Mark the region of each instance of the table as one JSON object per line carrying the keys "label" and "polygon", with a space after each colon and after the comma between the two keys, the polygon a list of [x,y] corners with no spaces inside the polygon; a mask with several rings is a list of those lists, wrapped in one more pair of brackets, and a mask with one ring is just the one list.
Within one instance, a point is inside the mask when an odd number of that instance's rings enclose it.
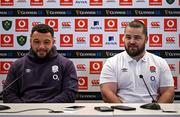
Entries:
{"label": "table", "polygon": [[[122,104],[98,103],[51,103],[53,104],[48,103],[44,104],[40,103],[30,104],[22,104],[24,103],[16,104],[9,104],[7,103],[3,105],[7,105],[11,107],[11,109],[7,110],[0,111],[0,116],[1,117],[7,117],[11,116],[16,117],[53,117],[51,116],[56,117],[180,117],[180,104],[176,103],[170,104],[160,104],[162,109],[167,110],[174,110],[178,112],[176,113],[166,113],[161,111],[163,110],[150,110],[139,108],[141,107],[139,106],[143,104],[130,104],[131,103],[126,104]],[[113,105],[125,105],[133,107],[137,108],[136,109],[135,111],[130,111],[114,110],[114,112],[101,112],[94,110],[94,107],[97,106],[111,106]],[[45,108],[52,109],[57,111],[61,110],[65,112],[63,113],[49,113],[49,110],[35,110],[17,113],[1,113],[2,112],[11,112],[23,110],[28,109],[36,109],[39,108]],[[67,106],[71,106],[73,105],[84,106],[86,107],[75,111],[64,111],[63,108]]]}

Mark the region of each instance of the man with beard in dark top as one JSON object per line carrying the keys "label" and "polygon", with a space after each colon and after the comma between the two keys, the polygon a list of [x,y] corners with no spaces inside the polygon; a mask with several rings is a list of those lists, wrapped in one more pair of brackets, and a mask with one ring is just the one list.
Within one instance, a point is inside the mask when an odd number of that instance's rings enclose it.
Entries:
{"label": "man with beard in dark top", "polygon": [[31,47],[29,53],[23,57],[19,59],[14,62],[9,70],[4,87],[5,88],[11,83],[19,77],[19,79],[15,82],[3,92],[3,102],[8,103],[71,103],[75,101],[78,85],[78,81],[76,72],[73,62],[59,54],[58,53],[54,44],[55,43],[54,36],[54,30],[50,26],[43,24],[38,24],[32,28],[30,39],[30,45]]}

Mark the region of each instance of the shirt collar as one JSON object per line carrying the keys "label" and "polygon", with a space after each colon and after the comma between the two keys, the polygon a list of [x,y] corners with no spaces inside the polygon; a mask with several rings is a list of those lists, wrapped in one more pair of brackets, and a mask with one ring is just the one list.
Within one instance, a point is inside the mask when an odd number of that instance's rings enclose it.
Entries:
{"label": "shirt collar", "polygon": [[146,54],[148,54],[146,50],[145,53],[143,57],[140,59],[145,62],[148,60],[148,55]]}

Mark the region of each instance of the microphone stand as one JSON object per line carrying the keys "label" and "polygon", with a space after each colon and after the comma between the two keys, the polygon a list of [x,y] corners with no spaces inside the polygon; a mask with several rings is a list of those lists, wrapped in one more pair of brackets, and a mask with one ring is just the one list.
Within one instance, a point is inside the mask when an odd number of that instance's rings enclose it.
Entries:
{"label": "microphone stand", "polygon": [[[6,110],[11,108],[10,107],[5,105],[0,105],[0,111],[2,110]],[[2,96],[2,91],[0,94],[1,98]]]}
{"label": "microphone stand", "polygon": [[8,106],[4,105],[0,105],[0,111],[3,110],[12,109]]}
{"label": "microphone stand", "polygon": [[[0,93],[1,96],[6,89],[7,89],[19,79],[25,74],[23,74],[18,77],[12,82],[5,87]],[[8,106],[4,105],[0,105],[0,111],[3,110],[12,109]]]}
{"label": "microphone stand", "polygon": [[148,109],[153,110],[161,110],[161,107],[160,106],[155,100],[151,94],[147,85],[143,77],[143,75],[139,75],[140,78],[144,80],[143,81],[145,85],[148,92],[152,99],[152,103],[145,104],[140,106],[140,108]]}

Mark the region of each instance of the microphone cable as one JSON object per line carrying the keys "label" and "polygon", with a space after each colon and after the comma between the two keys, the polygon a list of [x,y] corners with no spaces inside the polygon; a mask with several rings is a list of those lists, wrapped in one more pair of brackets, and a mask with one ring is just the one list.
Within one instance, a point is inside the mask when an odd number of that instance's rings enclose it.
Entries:
{"label": "microphone cable", "polygon": [[62,111],[58,111],[47,108],[35,108],[31,109],[27,109],[18,111],[3,111],[5,112],[0,111],[0,113],[20,113],[29,111],[42,110],[49,110],[49,113],[65,113]]}
{"label": "microphone cable", "polygon": [[157,103],[157,102],[153,97],[145,81],[143,77],[143,75],[139,75],[139,79],[140,77],[143,81],[149,94],[152,99],[152,103]]}
{"label": "microphone cable", "polygon": [[13,84],[22,77],[24,76],[24,73],[22,74],[10,83],[8,84],[7,85],[0,93],[0,95]]}

